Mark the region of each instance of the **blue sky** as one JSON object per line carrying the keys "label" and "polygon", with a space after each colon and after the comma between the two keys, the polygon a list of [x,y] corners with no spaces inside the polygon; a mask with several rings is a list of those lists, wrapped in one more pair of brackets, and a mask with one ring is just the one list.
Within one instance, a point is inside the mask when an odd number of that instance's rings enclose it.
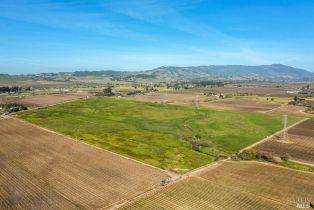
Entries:
{"label": "blue sky", "polygon": [[235,64],[254,65],[280,63],[314,71],[314,0],[308,0],[135,0],[19,0],[0,0],[0,73],[21,74],[29,73],[86,70],[144,70],[162,66],[174,65],[178,66]]}

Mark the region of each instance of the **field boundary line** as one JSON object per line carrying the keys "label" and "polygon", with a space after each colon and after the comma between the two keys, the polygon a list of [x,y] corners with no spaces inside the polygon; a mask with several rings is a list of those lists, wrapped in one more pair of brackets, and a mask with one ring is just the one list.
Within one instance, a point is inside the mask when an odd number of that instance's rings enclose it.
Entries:
{"label": "field boundary line", "polygon": [[312,167],[314,167],[314,164],[304,162],[295,160],[294,161],[292,157],[292,159],[288,161],[292,162],[305,165]]}
{"label": "field boundary line", "polygon": [[[313,172],[301,170],[290,168],[286,166],[281,165],[274,163],[264,161],[250,160],[242,160],[238,161],[229,161],[229,163],[236,164],[238,163],[236,162],[244,162],[248,163],[253,162],[258,164],[262,164],[270,166],[284,169],[289,170],[295,172],[304,173],[314,175],[314,173]],[[302,162],[299,163],[303,164]],[[293,162],[292,160],[291,162]]]}
{"label": "field boundary line", "polygon": [[228,161],[232,159],[229,156],[228,158],[221,160],[217,161],[213,161],[213,162],[200,167],[192,170],[186,174],[182,175],[183,176],[188,176],[186,177],[193,176],[198,176],[198,174],[203,172],[204,171],[208,170],[213,167],[216,166],[218,166],[222,164],[222,162]]}
{"label": "field boundary line", "polygon": [[[89,96],[84,96],[77,98],[64,101],[57,103],[52,104],[44,106],[35,107],[31,107],[26,110],[23,110],[16,113],[21,113],[30,111],[40,109],[42,109],[58,105],[67,104],[65,103],[73,102],[79,100],[86,100],[97,96],[91,95]],[[89,98],[84,98],[87,97]],[[15,114],[14,112],[13,115]]]}
{"label": "field boundary line", "polygon": [[[207,179],[199,176],[200,175],[196,173],[200,173],[204,170],[209,170],[214,166],[220,166],[225,162],[236,164],[236,162],[234,161],[230,161],[230,157],[229,159],[225,159],[220,161],[216,161],[205,166],[201,167],[201,171],[196,169],[193,172],[193,174],[188,173],[181,176],[177,179],[172,181],[168,184],[165,186],[157,186],[154,188],[146,192],[139,194],[139,195],[132,198],[121,203],[111,207],[110,210],[114,210],[124,206],[130,205],[135,202],[143,198],[145,198],[158,192],[165,188],[171,187],[172,185],[183,181],[190,178],[194,178],[202,180],[213,183],[213,181]],[[236,190],[240,192],[244,192],[252,195],[256,197],[261,198],[265,200],[269,200],[280,205],[288,207],[292,207],[292,206],[281,202],[281,201],[262,196],[263,195],[258,195],[251,192],[239,189],[235,187],[229,187],[222,184],[217,184],[220,186],[227,188]],[[269,163],[265,163],[256,161],[239,161],[242,162],[254,162],[258,164],[263,164],[275,167],[279,167],[280,168],[294,170],[289,168],[288,168]],[[306,173],[310,173],[312,172],[308,172],[300,171]]]}
{"label": "field boundary line", "polygon": [[[206,165],[202,166],[198,168],[194,169],[186,174],[182,175],[183,176],[194,176],[192,175],[198,176],[196,175],[203,172],[201,171],[205,171],[208,170],[212,167],[217,165],[224,161],[232,162],[230,157],[229,157],[225,159],[220,161],[215,161]],[[242,149],[238,152],[241,152],[247,149],[251,148],[268,140],[274,136],[282,132],[284,130],[282,129],[271,135],[257,142]],[[287,130],[309,119],[310,118],[305,118],[293,124],[286,128],[286,130]],[[298,162],[302,164],[304,163],[302,162]],[[314,166],[314,165],[309,164],[312,166]]]}
{"label": "field boundary line", "polygon": [[149,187],[141,192],[137,193],[137,194],[124,199],[122,199],[114,203],[107,206],[104,206],[97,209],[99,210],[103,210],[107,209],[112,210],[116,209],[125,205],[137,198],[143,196],[148,193],[155,191],[161,186],[156,184],[151,187]]}
{"label": "field boundary line", "polygon": [[122,206],[127,206],[125,205],[131,204],[142,198],[144,198],[155,193],[155,192],[171,186],[176,183],[183,181],[186,179],[193,177],[198,177],[198,173],[200,173],[204,171],[204,170],[208,170],[212,167],[216,166],[220,166],[222,163],[222,162],[230,160],[230,158],[227,158],[227,159],[216,161],[210,163],[195,169],[185,174],[181,175],[177,175],[177,177],[172,177],[172,180],[167,185],[163,186],[157,186],[154,188],[150,190],[132,198],[120,204],[115,205],[117,206],[112,206],[111,210],[114,210]]}
{"label": "field boundary line", "polygon": [[95,145],[90,144],[83,141],[81,141],[65,135],[49,129],[32,123],[15,117],[9,117],[7,118],[13,119],[32,126],[48,132],[55,134],[64,138],[68,140],[68,141],[72,141],[78,143],[84,144],[95,148],[112,154],[137,163],[147,166],[151,168],[156,169],[164,173],[172,178],[174,178],[179,175],[177,175],[171,172],[157,167],[143,162],[137,160],[120,154],[107,150],[103,148],[98,147]]}
{"label": "field boundary line", "polygon": [[263,112],[264,113],[268,113],[280,108],[285,107],[285,105],[281,105],[279,106],[274,108]]}
{"label": "field boundary line", "polygon": [[281,133],[285,130],[288,130],[293,127],[296,126],[309,119],[310,118],[304,118],[299,121],[289,126],[285,129],[280,130],[274,133],[269,136],[265,137],[265,138],[258,141],[240,150],[239,153],[243,152],[245,150],[249,149],[258,145],[268,140],[269,140],[276,135],[280,134]]}
{"label": "field boundary line", "polygon": [[[173,178],[169,183],[163,186],[159,185],[157,185],[153,188],[136,196],[124,201],[124,202],[121,203],[111,207],[110,210],[114,210],[120,207],[125,206],[126,206],[135,202],[143,198],[145,198],[165,188],[167,188],[171,186],[176,183],[180,182],[186,179],[191,177],[195,177],[188,174],[183,174],[185,175],[177,175],[177,177]],[[218,162],[213,162],[216,163]]]}

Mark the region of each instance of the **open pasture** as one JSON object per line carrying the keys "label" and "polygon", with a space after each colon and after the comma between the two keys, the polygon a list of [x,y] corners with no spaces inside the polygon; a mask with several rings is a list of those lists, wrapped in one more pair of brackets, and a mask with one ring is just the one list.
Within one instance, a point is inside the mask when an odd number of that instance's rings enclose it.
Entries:
{"label": "open pasture", "polygon": [[122,207],[121,209],[133,210],[146,209],[191,209],[195,210],[202,209],[241,209],[245,210],[258,209],[283,209],[297,209],[297,205],[301,205],[309,207],[310,203],[314,203],[314,174],[284,168],[268,164],[253,162],[225,162],[219,165],[212,166],[199,174],[195,174],[183,180],[170,185],[145,197],[136,200]]}
{"label": "open pasture", "polygon": [[255,147],[256,150],[274,153],[275,155],[282,156],[287,153],[292,156],[290,157],[294,160],[306,163],[314,164],[314,119],[309,119],[293,127],[288,130],[288,137],[286,140],[282,140],[279,136],[275,137],[256,146]]}
{"label": "open pasture", "polygon": [[27,96],[21,99],[18,99],[16,102],[24,105],[28,107],[42,107],[51,105],[64,102],[82,98],[89,96],[90,96],[90,94],[84,93],[67,93],[65,94],[53,94],[43,95]]}
{"label": "open pasture", "polygon": [[211,162],[220,155],[229,155],[281,129],[281,116],[273,116],[266,114],[247,112],[223,111],[202,109],[186,106],[180,106],[164,104],[146,103],[114,98],[101,97],[84,100],[80,100],[36,110],[20,113],[17,116],[30,122],[53,130],[83,141],[133,158],[164,169],[185,172]]}
{"label": "open pasture", "polygon": [[92,209],[107,208],[119,202],[137,195],[150,189],[159,184],[160,180],[168,176],[162,171],[125,158],[107,151],[102,150],[92,146],[71,140],[59,135],[42,129],[24,122],[13,119],[2,119],[0,125],[0,209]]}

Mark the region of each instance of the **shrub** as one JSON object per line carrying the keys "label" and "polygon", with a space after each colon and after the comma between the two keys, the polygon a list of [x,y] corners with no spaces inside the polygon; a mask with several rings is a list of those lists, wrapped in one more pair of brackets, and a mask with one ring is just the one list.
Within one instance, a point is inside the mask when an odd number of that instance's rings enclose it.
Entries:
{"label": "shrub", "polygon": [[232,98],[232,95],[229,94],[224,97],[226,98]]}
{"label": "shrub", "polygon": [[282,162],[283,159],[280,157],[274,155],[273,153],[269,152],[258,151],[256,155],[257,158],[261,160],[270,161],[268,162],[273,162],[277,163]]}
{"label": "shrub", "polygon": [[200,146],[207,147],[211,146],[210,145],[209,143],[205,141],[201,141],[201,142],[196,143]]}
{"label": "shrub", "polygon": [[271,162],[278,163],[282,162],[282,159],[279,157],[278,156],[274,156],[272,160],[271,161]]}
{"label": "shrub", "polygon": [[231,155],[230,159],[231,157],[231,160],[237,161],[240,160],[239,156],[235,154]]}
{"label": "shrub", "polygon": [[0,107],[4,109],[4,111],[11,112],[11,113],[13,112],[17,112],[25,110],[27,110],[27,107],[21,104],[13,103],[10,103],[6,104],[0,104]]}
{"label": "shrub", "polygon": [[257,158],[261,160],[262,159],[267,161],[271,161],[273,158],[273,154],[269,152],[259,151],[258,151],[256,155]]}
{"label": "shrub", "polygon": [[238,156],[243,160],[252,160],[256,159],[257,153],[255,149],[249,149],[242,151]]}
{"label": "shrub", "polygon": [[198,146],[194,144],[192,146],[192,150],[200,152],[200,150]]}
{"label": "shrub", "polygon": [[285,161],[289,161],[291,159],[291,155],[287,153],[285,154],[282,156],[281,155],[281,159]]}
{"label": "shrub", "polygon": [[220,155],[214,159],[216,160],[214,161],[217,161],[224,160],[228,158],[228,156],[224,155]]}

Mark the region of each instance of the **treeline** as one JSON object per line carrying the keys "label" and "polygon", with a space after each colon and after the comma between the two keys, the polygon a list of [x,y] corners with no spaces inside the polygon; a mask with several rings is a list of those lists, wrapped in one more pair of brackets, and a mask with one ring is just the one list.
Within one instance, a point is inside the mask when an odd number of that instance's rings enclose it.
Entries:
{"label": "treeline", "polygon": [[175,83],[167,84],[167,88],[180,89],[187,89],[201,87],[209,87],[207,86],[214,87],[223,87],[225,85],[224,83],[220,81],[208,80],[194,80],[192,81],[187,81],[179,82]]}
{"label": "treeline", "polygon": [[112,96],[116,95],[114,94],[111,86],[108,87],[103,90],[103,92],[97,93],[96,96]]}
{"label": "treeline", "polygon": [[7,112],[11,112],[9,113],[22,111],[24,110],[27,110],[27,107],[21,104],[15,103],[9,103],[5,104],[0,104],[0,107],[2,111]]}
{"label": "treeline", "polygon": [[116,76],[121,76],[125,74],[126,74],[126,72],[114,71],[110,70],[106,70],[104,71],[76,71],[72,74],[75,76],[113,76],[111,77]]}
{"label": "treeline", "polygon": [[214,81],[206,80],[203,80],[199,81],[192,81],[191,83],[195,85],[197,87],[205,87],[209,86],[214,87],[223,87],[224,85],[224,83],[220,81]]}
{"label": "treeline", "polygon": [[112,78],[111,79],[115,81],[136,81],[137,79],[150,80],[156,79],[157,78],[153,75],[143,74],[129,74],[131,75],[126,74],[122,74],[120,75],[112,75]]}
{"label": "treeline", "polygon": [[0,88],[0,93],[16,93],[22,91],[22,88],[17,86],[10,87],[8,86],[3,86],[1,87]]}

